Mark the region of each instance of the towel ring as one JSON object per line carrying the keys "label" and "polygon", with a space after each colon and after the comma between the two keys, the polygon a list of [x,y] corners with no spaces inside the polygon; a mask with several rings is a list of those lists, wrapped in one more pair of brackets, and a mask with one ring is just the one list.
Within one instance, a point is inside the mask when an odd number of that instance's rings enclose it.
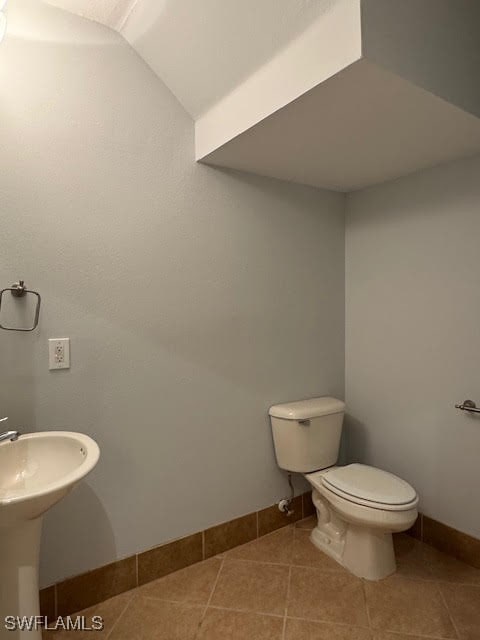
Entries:
{"label": "towel ring", "polygon": [[11,331],[30,332],[36,329],[38,325],[40,312],[41,298],[40,294],[36,291],[28,290],[23,280],[19,280],[10,287],[0,290],[0,321],[1,319],[1,312],[3,297],[6,292],[10,292],[14,298],[21,298],[30,294],[36,296],[37,299],[33,323],[33,326],[27,328],[15,327],[9,327],[5,326],[0,322],[0,329]]}

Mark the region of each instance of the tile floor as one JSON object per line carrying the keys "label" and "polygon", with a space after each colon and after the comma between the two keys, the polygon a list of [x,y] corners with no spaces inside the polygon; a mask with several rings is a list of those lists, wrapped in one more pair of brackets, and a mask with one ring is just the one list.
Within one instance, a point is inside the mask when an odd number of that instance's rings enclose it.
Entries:
{"label": "tile floor", "polygon": [[104,632],[46,632],[45,638],[56,640],[94,638],[118,640],[419,640],[424,637],[463,640],[480,640],[480,571],[441,553],[405,535],[397,536],[395,541],[398,567],[396,575],[379,582],[368,582],[352,576],[312,545],[308,536],[315,520],[310,518],[242,546],[113,598],[82,613],[87,616],[100,615],[105,619]]}

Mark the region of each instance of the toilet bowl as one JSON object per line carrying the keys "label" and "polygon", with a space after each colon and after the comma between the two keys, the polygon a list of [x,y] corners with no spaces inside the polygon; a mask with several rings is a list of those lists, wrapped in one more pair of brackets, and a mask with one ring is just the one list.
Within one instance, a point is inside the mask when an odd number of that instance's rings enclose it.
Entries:
{"label": "toilet bowl", "polygon": [[396,566],[393,546],[392,533],[404,531],[411,527],[417,518],[418,497],[411,486],[394,475],[366,465],[353,464],[345,467],[335,467],[304,475],[313,488],[312,498],[317,514],[317,526],[312,530],[311,539],[315,546],[338,562],[356,576],[371,580],[379,580],[395,572]]}
{"label": "toilet bowl", "polygon": [[313,544],[355,575],[370,580],[379,580],[395,572],[396,566],[393,546],[392,533],[406,530],[412,526],[417,517],[418,497],[415,490],[407,482],[388,472],[369,466],[357,463],[344,466],[337,466],[345,403],[329,396],[276,405],[269,408],[276,456],[278,465],[289,472],[302,473],[312,487],[312,496],[317,514],[317,524],[310,535]]}

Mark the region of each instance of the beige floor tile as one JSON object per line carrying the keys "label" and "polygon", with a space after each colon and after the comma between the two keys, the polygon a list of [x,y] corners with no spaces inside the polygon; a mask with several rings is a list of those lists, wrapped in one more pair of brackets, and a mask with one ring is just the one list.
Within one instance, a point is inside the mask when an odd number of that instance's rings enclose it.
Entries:
{"label": "beige floor tile", "polygon": [[315,567],[327,571],[333,571],[347,573],[345,569],[338,563],[319,550],[310,540],[310,531],[299,529],[295,531],[295,537],[293,545],[292,564],[302,566]]}
{"label": "beige floor tile", "polygon": [[213,558],[197,564],[196,564],[171,574],[165,577],[147,584],[141,587],[137,590],[139,595],[146,597],[153,597],[171,601],[187,602],[206,605],[212,592],[216,579],[222,563],[222,560],[218,558]]}
{"label": "beige floor tile", "polygon": [[418,541],[407,535],[399,535],[394,537],[394,541],[397,564],[397,574],[404,577],[443,581],[459,583],[480,585],[480,570],[473,567]]}
{"label": "beige floor tile", "polygon": [[368,622],[362,584],[361,580],[346,573],[327,572],[312,568],[292,567],[289,595],[288,610],[288,616],[328,622],[337,622],[360,626],[368,626]]}
{"label": "beige floor tile", "polygon": [[283,631],[283,618],[263,615],[249,612],[239,612],[209,608],[201,625],[197,640],[281,640]]}
{"label": "beige floor tile", "polygon": [[448,609],[458,631],[461,640],[480,640],[480,586],[474,586],[446,584],[441,584],[440,588],[447,604]]}
{"label": "beige floor tile", "polygon": [[300,521],[299,521],[295,524],[295,528],[302,529],[311,530],[315,527],[317,523],[317,519],[316,515],[312,515]]}
{"label": "beige floor tile", "polygon": [[397,575],[408,578],[415,578],[419,579],[434,580],[433,575],[431,570],[425,559],[424,545],[409,535],[401,534],[394,536],[394,544],[397,567]]}
{"label": "beige floor tile", "polygon": [[431,572],[436,579],[442,581],[464,584],[480,585],[480,570],[443,553],[427,545],[424,545],[424,553],[425,561]]}
{"label": "beige floor tile", "polygon": [[370,630],[365,628],[336,624],[315,622],[293,619],[287,619],[285,640],[371,640],[372,636]]}
{"label": "beige floor tile", "polygon": [[372,628],[380,630],[416,635],[434,636],[441,638],[453,638],[457,637],[437,584],[432,582],[394,577],[377,582],[365,582],[365,588],[370,619]]}
{"label": "beige floor tile", "polygon": [[[94,638],[106,638],[111,631],[114,625],[125,610],[133,596],[133,592],[126,592],[126,593],[116,596],[101,603],[75,614],[69,615],[74,623],[77,615],[85,618],[85,622],[87,626],[92,626],[92,616],[100,616],[103,620],[104,629],[99,631],[63,630],[51,631],[43,634],[45,638],[55,638],[55,640],[64,640],[69,639],[84,640]],[[50,626],[54,626],[56,620],[50,620]]]}
{"label": "beige floor tile", "polygon": [[238,560],[226,559],[221,569],[210,605],[232,609],[254,611],[260,613],[267,613],[283,615],[285,609],[289,570],[287,566],[268,564]]}
{"label": "beige floor tile", "polygon": [[286,527],[227,552],[227,558],[241,559],[253,561],[278,563],[281,564],[290,564],[291,562],[294,531],[293,527]]}
{"label": "beige floor tile", "polygon": [[183,603],[173,603],[151,598],[139,597],[133,599],[109,636],[109,640],[194,640],[197,633],[205,607]]}

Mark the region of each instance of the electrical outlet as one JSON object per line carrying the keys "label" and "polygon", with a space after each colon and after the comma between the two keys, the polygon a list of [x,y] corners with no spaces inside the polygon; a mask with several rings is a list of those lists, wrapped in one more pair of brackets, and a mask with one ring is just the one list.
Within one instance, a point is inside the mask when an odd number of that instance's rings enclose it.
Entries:
{"label": "electrical outlet", "polygon": [[70,368],[70,338],[61,338],[59,339],[49,339],[49,370],[66,369]]}

